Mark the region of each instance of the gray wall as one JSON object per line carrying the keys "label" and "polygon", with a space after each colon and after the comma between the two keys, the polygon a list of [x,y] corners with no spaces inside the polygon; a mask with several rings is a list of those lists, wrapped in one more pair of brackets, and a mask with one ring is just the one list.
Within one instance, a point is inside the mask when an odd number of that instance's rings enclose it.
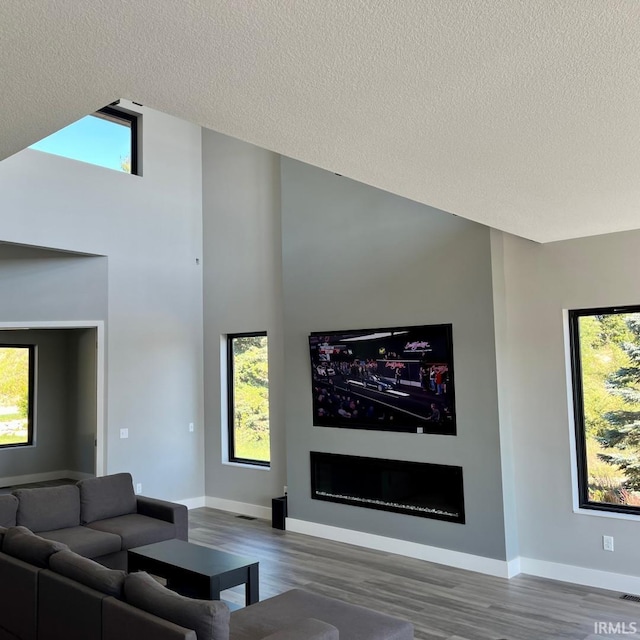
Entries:
{"label": "gray wall", "polygon": [[[640,230],[589,238],[539,245],[508,235],[504,236],[504,263],[508,343],[508,356],[505,364],[511,373],[510,410],[512,421],[520,552],[524,557],[625,574],[640,575],[640,547],[638,543],[638,521],[573,513],[572,472],[570,445],[573,426],[569,414],[570,384],[567,380],[567,356],[563,310],[569,309],[637,304],[640,299]],[[602,551],[603,534],[615,536],[615,553]]]}
{"label": "gray wall", "polygon": [[502,480],[502,491],[505,527],[506,560],[513,560],[520,555],[517,515],[517,502],[515,478],[515,465],[513,447],[513,427],[510,402],[513,379],[509,361],[510,346],[508,338],[508,325],[506,293],[506,280],[503,239],[503,233],[493,230],[490,231],[492,264],[495,344],[496,356],[496,374],[500,431],[500,449]]}
{"label": "gray wall", "polygon": [[[107,259],[103,257],[91,257],[0,243],[0,322],[40,322],[78,320],[107,320]],[[2,165],[0,165],[0,181],[2,174]]]}
{"label": "gray wall", "polygon": [[[280,209],[280,161],[277,155],[209,130],[203,130],[204,302],[205,405],[206,425],[206,495],[269,507],[273,497],[281,494],[285,483],[285,458],[283,392],[282,291]],[[226,463],[221,434],[226,431],[225,398],[221,391],[221,337],[225,334],[267,330],[269,349],[269,382],[271,449],[271,469],[248,468]]]}
{"label": "gray wall", "polygon": [[[130,471],[145,493],[169,499],[193,498],[204,494],[202,271],[196,260],[202,256],[202,164],[200,127],[152,110],[128,104],[143,116],[144,175],[139,177],[27,149],[0,163],[0,191],[3,195],[0,216],[0,240],[108,256],[107,373],[106,472]],[[39,297],[49,296],[45,286],[37,290],[38,298],[22,301],[21,319],[31,320],[41,308]],[[61,303],[58,311],[75,320],[85,310],[80,299],[77,307],[66,309]],[[91,299],[93,293],[89,282],[77,290]],[[119,439],[119,429],[129,428],[129,439]],[[187,429],[191,421],[197,426],[193,434]]]}
{"label": "gray wall", "polygon": [[84,474],[95,474],[95,444],[97,432],[97,350],[96,346],[97,336],[97,329],[78,329],[67,331],[69,366],[68,423],[68,436],[70,461],[68,469]]}
{"label": "gray wall", "polygon": [[[288,479],[291,517],[408,540],[497,559],[506,558],[502,495],[492,291],[491,247],[489,229],[292,160],[282,159],[282,210],[286,406]],[[307,336],[312,331],[452,322],[456,384],[458,437],[321,428],[312,426],[310,368]],[[464,469],[467,525],[460,525],[310,500],[309,450],[459,465]]]}

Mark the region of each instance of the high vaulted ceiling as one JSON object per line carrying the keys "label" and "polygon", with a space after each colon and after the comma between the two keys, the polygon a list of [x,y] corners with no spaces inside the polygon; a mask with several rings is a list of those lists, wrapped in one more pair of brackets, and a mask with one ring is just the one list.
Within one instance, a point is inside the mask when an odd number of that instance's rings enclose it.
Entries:
{"label": "high vaulted ceiling", "polygon": [[640,228],[640,2],[634,0],[122,0],[3,0],[0,4],[0,158],[4,158],[117,98],[126,98],[303,161],[511,233],[542,242]]}

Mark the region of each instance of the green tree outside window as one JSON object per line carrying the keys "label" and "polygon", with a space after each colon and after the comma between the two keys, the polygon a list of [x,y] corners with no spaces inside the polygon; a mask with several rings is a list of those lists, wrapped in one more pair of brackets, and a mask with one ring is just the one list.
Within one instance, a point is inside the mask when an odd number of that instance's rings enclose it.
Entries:
{"label": "green tree outside window", "polygon": [[229,346],[231,355],[230,368],[232,391],[230,397],[232,402],[229,408],[232,418],[230,458],[237,460],[255,461],[264,464],[270,462],[269,395],[268,370],[268,343],[266,335],[252,335],[250,336],[229,336]]}

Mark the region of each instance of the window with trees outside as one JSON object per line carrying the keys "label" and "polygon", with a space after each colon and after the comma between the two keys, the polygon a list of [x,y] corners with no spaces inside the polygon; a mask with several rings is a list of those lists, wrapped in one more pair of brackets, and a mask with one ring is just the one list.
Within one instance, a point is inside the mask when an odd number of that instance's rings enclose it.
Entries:
{"label": "window with trees outside", "polygon": [[640,306],[575,310],[569,312],[573,381],[580,507],[605,511],[640,514]]}
{"label": "window with trees outside", "polygon": [[34,350],[33,345],[0,345],[0,448],[27,446],[33,444],[33,412]]}
{"label": "window with trees outside", "polygon": [[270,465],[269,395],[268,372],[268,341],[266,333],[227,335],[227,354],[228,420],[229,461],[266,466]]}

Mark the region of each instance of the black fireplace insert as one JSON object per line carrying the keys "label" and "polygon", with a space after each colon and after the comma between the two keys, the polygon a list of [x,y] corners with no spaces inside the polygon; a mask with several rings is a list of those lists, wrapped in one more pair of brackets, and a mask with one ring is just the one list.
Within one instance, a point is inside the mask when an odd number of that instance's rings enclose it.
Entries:
{"label": "black fireplace insert", "polygon": [[311,469],[311,490],[313,499],[322,500],[434,519],[465,524],[462,467],[316,452],[310,453]]}

